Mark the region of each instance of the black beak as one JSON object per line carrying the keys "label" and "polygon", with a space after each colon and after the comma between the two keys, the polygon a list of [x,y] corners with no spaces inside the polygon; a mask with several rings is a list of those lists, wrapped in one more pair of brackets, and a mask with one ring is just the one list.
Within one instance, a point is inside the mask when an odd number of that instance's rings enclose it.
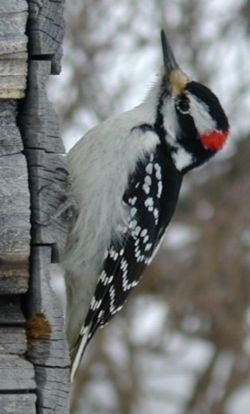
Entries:
{"label": "black beak", "polygon": [[172,50],[165,33],[164,30],[161,30],[161,40],[163,56],[163,60],[165,69],[167,74],[169,75],[171,71],[178,69],[179,69],[179,65],[177,63]]}

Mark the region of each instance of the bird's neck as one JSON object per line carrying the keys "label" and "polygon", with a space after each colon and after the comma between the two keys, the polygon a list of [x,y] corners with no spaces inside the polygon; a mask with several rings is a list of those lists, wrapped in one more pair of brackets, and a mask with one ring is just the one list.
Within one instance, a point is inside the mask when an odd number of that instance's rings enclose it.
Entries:
{"label": "bird's neck", "polygon": [[192,167],[195,162],[195,158],[193,154],[183,147],[180,143],[176,134],[178,129],[174,122],[175,122],[175,118],[173,117],[171,103],[169,107],[163,100],[167,92],[164,86],[164,79],[160,77],[153,87],[149,91],[143,104],[144,112],[148,118],[148,123],[152,125],[153,129],[159,138],[163,149],[166,154],[171,157],[173,163],[178,171],[183,172]]}

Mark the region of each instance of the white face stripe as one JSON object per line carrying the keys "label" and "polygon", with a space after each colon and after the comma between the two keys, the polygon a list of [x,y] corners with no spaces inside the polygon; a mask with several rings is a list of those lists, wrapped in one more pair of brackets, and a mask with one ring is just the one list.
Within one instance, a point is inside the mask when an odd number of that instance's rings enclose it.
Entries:
{"label": "white face stripe", "polygon": [[215,122],[209,113],[209,110],[206,104],[204,103],[198,98],[187,91],[186,94],[188,96],[190,104],[190,113],[195,123],[195,125],[200,135],[216,129],[216,124]]}
{"label": "white face stripe", "polygon": [[177,117],[175,106],[175,101],[172,99],[168,99],[164,105],[161,111],[163,115],[164,125],[164,127],[167,133],[167,140],[169,144],[175,146],[177,139],[178,131],[179,127]]}

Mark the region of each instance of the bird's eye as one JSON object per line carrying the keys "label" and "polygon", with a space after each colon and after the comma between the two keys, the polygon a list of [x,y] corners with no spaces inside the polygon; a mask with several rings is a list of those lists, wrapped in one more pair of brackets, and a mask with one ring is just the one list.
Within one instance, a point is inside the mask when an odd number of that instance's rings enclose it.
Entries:
{"label": "bird's eye", "polygon": [[190,113],[190,109],[189,100],[186,96],[185,96],[178,98],[176,101],[176,107],[177,111],[181,113],[182,114],[188,114]]}

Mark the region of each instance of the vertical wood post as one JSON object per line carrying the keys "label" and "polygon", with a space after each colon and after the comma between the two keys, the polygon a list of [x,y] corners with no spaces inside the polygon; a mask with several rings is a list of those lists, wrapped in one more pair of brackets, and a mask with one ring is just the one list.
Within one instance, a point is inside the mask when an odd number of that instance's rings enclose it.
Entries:
{"label": "vertical wood post", "polygon": [[47,98],[46,87],[49,76],[60,72],[60,61],[62,54],[62,40],[64,27],[63,16],[63,0],[1,0],[0,5],[0,224],[0,412],[4,414],[68,414],[69,397],[68,349],[65,341],[62,311],[50,286],[50,264],[59,258],[65,244],[66,230],[66,223],[60,217],[47,226],[37,224],[46,222],[57,209],[64,197],[58,189],[63,188],[67,181],[67,168],[64,150],[55,113]]}

